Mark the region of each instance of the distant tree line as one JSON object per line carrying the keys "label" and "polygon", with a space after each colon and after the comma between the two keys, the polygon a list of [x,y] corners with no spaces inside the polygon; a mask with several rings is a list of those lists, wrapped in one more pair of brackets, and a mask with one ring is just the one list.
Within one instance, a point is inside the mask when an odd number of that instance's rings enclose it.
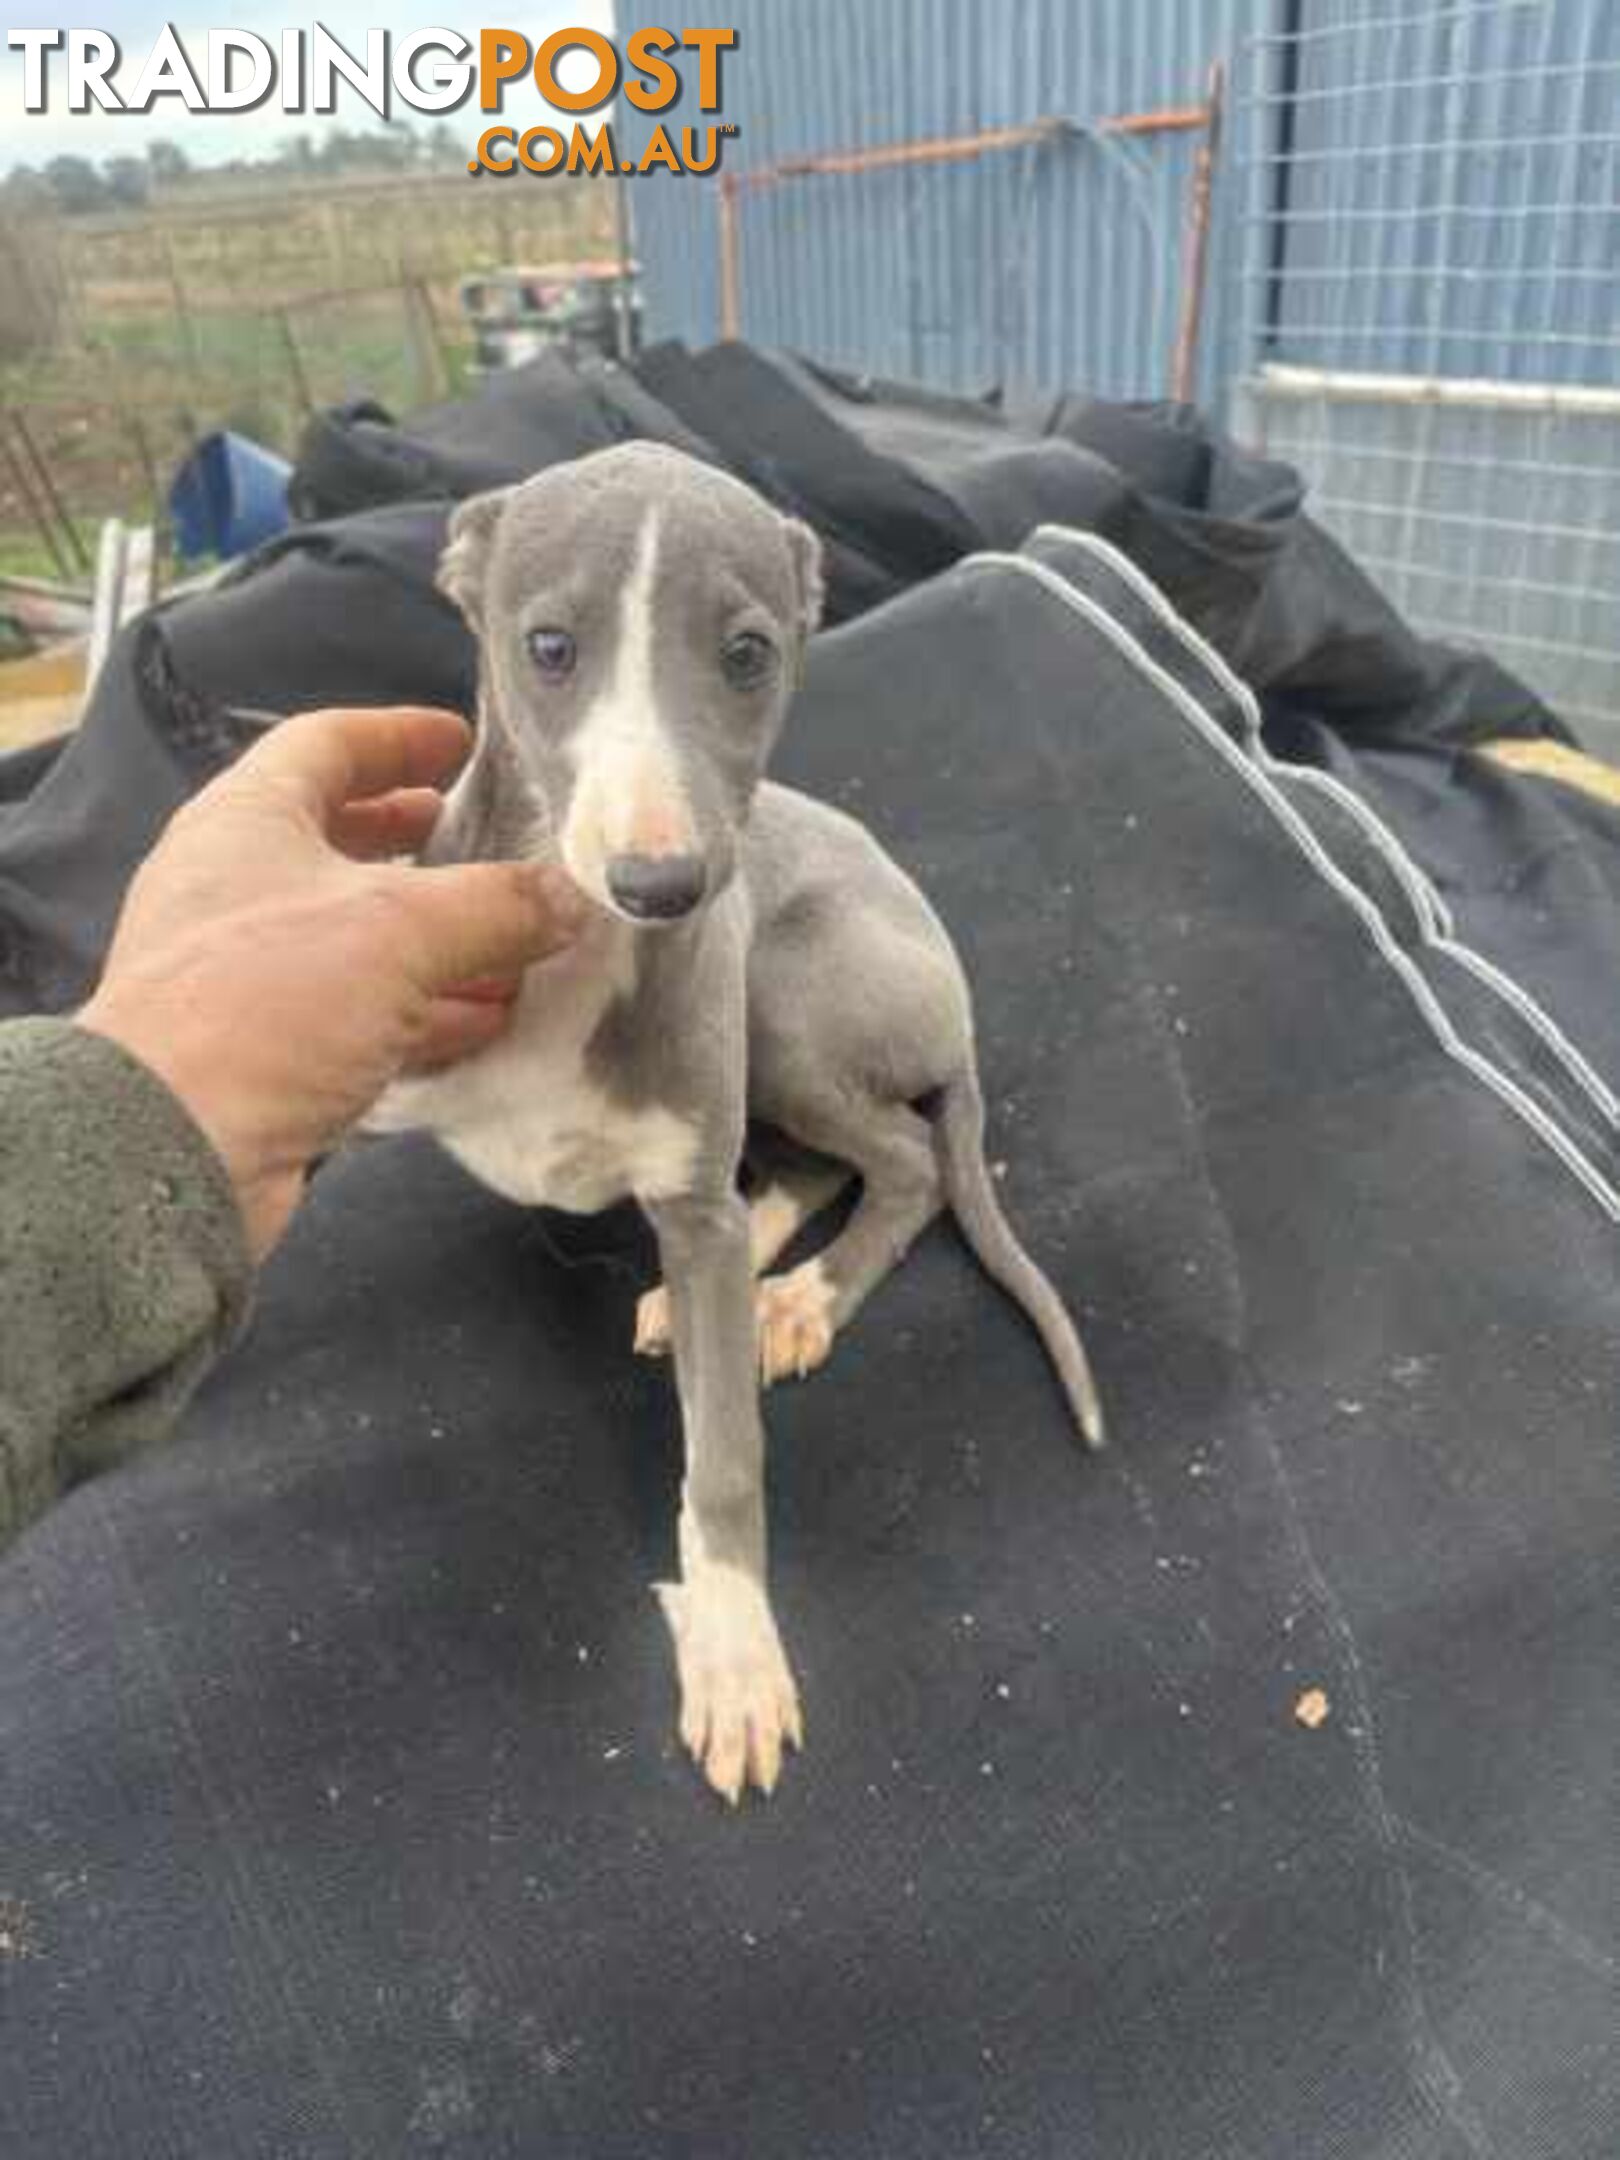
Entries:
{"label": "distant tree line", "polygon": [[149,145],[144,156],[118,155],[96,162],[84,156],[60,155],[40,167],[18,166],[0,186],[0,209],[49,209],[68,217],[144,207],[156,197],[225,178],[237,180],[296,178],[305,180],[367,172],[400,172],[466,162],[466,144],[446,122],[416,130],[403,123],[367,132],[337,128],[315,139],[303,132],[285,139],[267,156],[228,159],[199,171],[179,145],[162,138]]}

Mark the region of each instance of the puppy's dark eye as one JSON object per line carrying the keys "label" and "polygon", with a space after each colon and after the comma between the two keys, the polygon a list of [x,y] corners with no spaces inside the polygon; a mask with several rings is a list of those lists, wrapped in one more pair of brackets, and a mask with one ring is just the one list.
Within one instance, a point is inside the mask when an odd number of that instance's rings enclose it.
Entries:
{"label": "puppy's dark eye", "polygon": [[743,631],[728,639],[721,649],[721,666],[728,684],[739,692],[761,688],[774,674],[777,661],[776,649],[768,638],[756,631]]}
{"label": "puppy's dark eye", "polygon": [[554,681],[561,680],[572,672],[577,657],[574,637],[563,629],[539,628],[528,632],[527,643],[531,658],[542,677]]}

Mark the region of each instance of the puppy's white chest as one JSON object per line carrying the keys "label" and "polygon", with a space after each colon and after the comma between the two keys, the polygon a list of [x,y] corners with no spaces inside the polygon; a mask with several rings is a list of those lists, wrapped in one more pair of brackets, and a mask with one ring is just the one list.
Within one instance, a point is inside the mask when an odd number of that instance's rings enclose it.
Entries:
{"label": "puppy's white chest", "polygon": [[366,1122],[371,1131],[427,1129],[479,1180],[517,1202],[592,1214],[630,1195],[653,1200],[682,1190],[689,1179],[696,1148],[696,1131],[663,1107],[628,1108],[605,1089],[588,1068],[587,1050],[612,999],[627,986],[625,975],[594,954],[578,950],[528,972],[508,1034],[486,1052],[447,1073],[396,1082]]}
{"label": "puppy's white chest", "polygon": [[509,1198],[529,1205],[548,1205],[579,1213],[595,1213],[632,1193],[667,1188],[669,1158],[677,1154],[680,1136],[663,1130],[668,1116],[659,1110],[634,1114],[617,1109],[603,1091],[591,1084],[581,1064],[564,1071],[553,1058],[542,1058],[511,1076],[515,1084],[496,1100],[482,1100],[472,1115],[457,1115],[436,1129],[442,1142],[474,1176]]}

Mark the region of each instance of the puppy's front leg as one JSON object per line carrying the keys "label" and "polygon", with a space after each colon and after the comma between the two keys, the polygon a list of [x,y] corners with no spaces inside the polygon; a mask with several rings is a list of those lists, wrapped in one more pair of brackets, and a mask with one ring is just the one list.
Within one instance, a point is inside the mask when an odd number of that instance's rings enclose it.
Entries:
{"label": "puppy's front leg", "polygon": [[765,1590],[766,1541],[762,1426],[759,1409],[753,1282],[747,1210],[739,1195],[732,1192],[649,1203],[670,1296],[674,1354],[685,1441],[685,1473],[679,1534],[681,1579],[658,1592],[674,1638],[681,1695],[681,1737],[715,1789],[734,1805],[748,1782],[769,1794],[779,1774],[784,1740],[801,1745],[800,1706]]}

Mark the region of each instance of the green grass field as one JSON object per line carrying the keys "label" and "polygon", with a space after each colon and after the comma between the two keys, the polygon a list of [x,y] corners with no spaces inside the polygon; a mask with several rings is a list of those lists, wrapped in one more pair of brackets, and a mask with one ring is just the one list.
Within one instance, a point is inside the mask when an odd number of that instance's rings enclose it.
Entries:
{"label": "green grass field", "polygon": [[[396,411],[460,391],[471,347],[455,301],[459,278],[499,263],[567,260],[611,252],[613,223],[609,185],[593,182],[488,185],[455,173],[426,180],[343,186],[291,196],[285,188],[209,196],[190,189],[154,212],[60,222],[57,231],[67,297],[52,347],[0,368],[0,409],[22,417],[91,556],[101,518],[161,523],[161,493],[192,440],[225,426],[291,455],[310,410],[363,394]],[[10,472],[0,461],[0,573],[54,576],[58,571]]]}

